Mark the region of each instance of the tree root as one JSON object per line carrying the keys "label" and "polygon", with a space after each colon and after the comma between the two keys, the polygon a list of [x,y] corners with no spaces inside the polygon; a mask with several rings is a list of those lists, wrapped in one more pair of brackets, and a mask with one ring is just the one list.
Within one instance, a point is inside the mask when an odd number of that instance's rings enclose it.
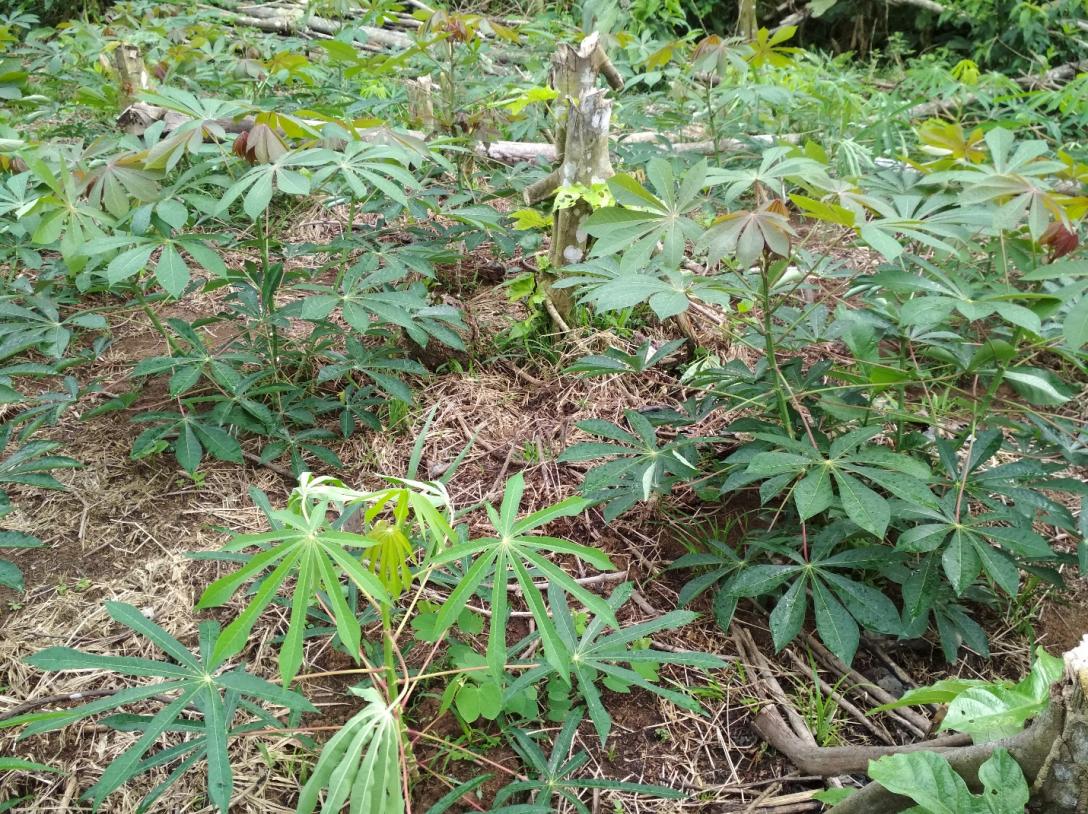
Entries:
{"label": "tree root", "polygon": [[[955,735],[899,746],[816,747],[801,741],[793,732],[773,705],[763,709],[755,718],[754,728],[766,742],[784,755],[803,773],[828,777],[866,772],[870,761],[889,755],[921,751],[929,751],[942,755],[973,790],[979,790],[978,769],[997,748],[1005,748],[1019,764],[1029,783],[1042,782],[1050,773],[1049,768],[1055,761],[1054,750],[1066,743],[1067,707],[1065,698],[1056,692],[1046,710],[1039,715],[1031,726],[1014,736],[985,744],[971,745],[967,735]],[[832,809],[837,814],[896,814],[914,805],[909,799],[891,793],[876,783],[871,783]]]}

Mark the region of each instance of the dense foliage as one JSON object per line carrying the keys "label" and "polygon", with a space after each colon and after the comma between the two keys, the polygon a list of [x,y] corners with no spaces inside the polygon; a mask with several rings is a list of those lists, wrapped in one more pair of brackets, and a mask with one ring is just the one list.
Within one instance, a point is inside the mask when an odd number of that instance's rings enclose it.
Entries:
{"label": "dense foliage", "polygon": [[[494,721],[524,770],[494,797],[495,811],[586,810],[581,791],[598,788],[669,797],[679,790],[582,777],[572,738],[584,715],[603,745],[614,724],[604,694],[642,690],[697,714],[696,695],[663,675],[676,666],[710,672],[726,665],[718,655],[660,648],[652,638],[691,623],[702,606],[728,631],[740,606],[764,614],[779,651],[810,627],[833,654],[850,664],[864,635],[936,640],[946,660],[989,652],[985,615],[1040,585],[1056,587],[1088,565],[1084,399],[1088,368],[1088,262],[1079,243],[1088,209],[1085,76],[1034,90],[978,66],[1035,69],[1074,55],[1084,27],[1057,36],[1084,8],[1054,3],[1045,21],[1013,19],[1004,5],[951,5],[944,14],[972,14],[973,63],[949,59],[959,46],[882,66],[800,47],[794,26],[733,38],[687,32],[682,5],[634,3],[629,22],[608,3],[582,4],[578,16],[601,31],[625,85],[613,131],[653,130],[660,139],[616,141],[617,174],[593,186],[560,188],[556,206],[589,205],[587,256],[552,272],[577,303],[572,328],[610,331],[615,347],[580,359],[566,373],[622,381],[658,375],[680,407],[628,409],[621,423],[588,419],[558,459],[585,469],[580,496],[526,510],[523,475],[507,477],[500,505],[455,506],[447,491],[457,460],[436,480],[418,469],[427,429],[416,439],[410,467],[369,491],[334,476],[344,438],[386,431],[415,405],[415,388],[436,370],[460,370],[501,352],[543,366],[557,355],[545,294],[518,260],[540,254],[555,208],[507,205],[544,172],[537,164],[488,164],[486,143],[502,138],[549,142],[548,58],[557,41],[579,39],[566,14],[548,11],[517,27],[474,14],[420,12],[405,50],[371,50],[364,27],[393,17],[393,5],[314,4],[344,20],[333,36],[309,40],[245,29],[223,7],[131,1],[51,29],[26,12],[0,17],[0,262],[5,270],[0,298],[0,482],[11,489],[64,488],[58,474],[78,465],[47,432],[100,385],[79,377],[123,316],[147,319],[163,342],[83,418],[114,411],[133,422],[131,458],[178,468],[198,484],[208,460],[288,467],[299,483],[281,508],[257,492],[269,530],[235,536],[215,558],[225,571],[203,591],[197,610],[228,607],[203,623],[195,651],[127,604],[110,604],[110,616],[165,654],[156,661],[49,647],[29,660],[40,671],[98,669],[153,680],[64,712],[32,712],[0,723],[30,736],[132,705],[101,723],[140,736],[85,793],[97,805],[130,779],[170,764],[169,783],[197,765],[206,773],[208,804],[227,812],[234,788],[228,742],[252,743],[254,733],[305,730],[306,640],[323,638],[353,661],[355,714],[309,760],[298,811],[402,812],[411,796],[411,737],[426,738],[414,701],[428,691],[466,728]],[[676,608],[634,625],[620,623],[634,586],[605,587],[571,574],[614,570],[604,550],[546,533],[549,524],[599,507],[604,523],[671,504],[733,513],[733,528],[699,537],[672,566],[685,578]],[[441,296],[440,269],[480,249],[511,268],[507,290],[530,309],[490,347],[473,345],[469,314]],[[154,79],[137,97],[165,115],[128,133],[114,121],[129,99],[111,54],[135,45]],[[436,77],[434,134],[408,131],[407,75]],[[277,680],[267,664],[242,665],[254,627],[281,613]],[[316,213],[343,227],[328,241],[291,242],[289,225]],[[643,329],[682,326],[711,334],[715,342],[628,340]],[[1038,682],[1003,690],[1026,717],[1041,704]],[[874,780],[903,788],[906,759],[874,765]],[[686,127],[696,127],[709,148],[669,151]],[[170,306],[214,297],[215,309],[193,318]],[[431,811],[447,810],[484,780],[458,785]],[[22,590],[18,568],[0,559],[0,585]],[[0,548],[38,546],[32,535],[6,530]],[[971,797],[933,760],[926,770],[956,794]],[[539,736],[542,719],[563,724],[549,747]],[[517,642],[509,624],[515,610],[532,622]],[[167,395],[151,410],[139,398],[153,385]],[[1015,775],[1000,753],[983,771]]]}

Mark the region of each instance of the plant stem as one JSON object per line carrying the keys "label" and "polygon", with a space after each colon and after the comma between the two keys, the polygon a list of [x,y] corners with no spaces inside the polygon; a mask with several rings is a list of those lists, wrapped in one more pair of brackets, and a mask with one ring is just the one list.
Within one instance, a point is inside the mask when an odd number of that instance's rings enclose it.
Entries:
{"label": "plant stem", "polygon": [[712,95],[713,91],[713,84],[708,80],[705,84],[705,102],[708,113],[708,124],[711,135],[713,148],[713,155],[717,158],[719,150],[719,136]]}
{"label": "plant stem", "polygon": [[766,357],[775,378],[775,390],[781,418],[784,428],[791,438],[795,437],[789,414],[787,397],[783,389],[784,378],[778,365],[773,332],[773,306],[771,297],[769,272],[765,260],[761,260],[760,265],[764,346]]}
{"label": "plant stem", "polygon": [[173,337],[165,328],[161,321],[145,299],[142,289],[138,281],[135,288],[135,296],[143,311],[156,331],[163,337],[171,351],[176,354],[181,355],[183,351],[176,343]]}
{"label": "plant stem", "polygon": [[389,605],[382,603],[381,608],[381,620],[383,636],[383,653],[384,667],[386,674],[386,682],[391,699],[393,691],[397,684],[396,665],[394,654],[394,646],[391,614]]}
{"label": "plant stem", "polygon": [[422,738],[440,744],[453,751],[462,753],[469,756],[474,760],[481,762],[501,771],[506,774],[524,782],[526,777],[504,766],[481,755],[476,754],[469,750],[457,744],[428,733],[408,728],[409,734],[417,738]]}

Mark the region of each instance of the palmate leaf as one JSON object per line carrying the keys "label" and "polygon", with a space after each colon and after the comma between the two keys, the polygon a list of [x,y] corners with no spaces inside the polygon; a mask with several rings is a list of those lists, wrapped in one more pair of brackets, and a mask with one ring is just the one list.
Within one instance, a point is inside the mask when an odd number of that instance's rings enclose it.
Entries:
{"label": "palmate leaf", "polygon": [[327,164],[316,171],[313,178],[315,184],[321,184],[333,178],[341,186],[346,196],[355,200],[364,200],[376,190],[407,207],[409,202],[407,192],[420,184],[407,168],[410,158],[406,151],[395,146],[377,145],[359,141],[351,141],[346,144],[343,151],[334,153]]}
{"label": "palmate leaf", "polygon": [[[989,656],[987,633],[970,615],[975,612],[963,604],[947,580],[942,578],[942,565],[939,553],[931,552],[902,570],[895,566],[885,573],[902,585],[904,638],[920,638],[932,626],[936,627],[945,659],[950,664],[955,663],[960,649],[964,646],[985,657]],[[971,586],[964,598],[977,602],[985,600],[989,597],[975,586]]]}
{"label": "palmate leaf", "polygon": [[320,594],[328,598],[338,634],[350,653],[358,659],[361,631],[355,612],[346,603],[340,577],[345,576],[372,602],[389,602],[389,596],[379,580],[360,563],[358,552],[374,545],[375,541],[362,536],[330,528],[326,516],[328,501],[298,500],[293,507],[273,512],[272,518],[278,527],[268,532],[237,536],[223,550],[235,552],[253,546],[261,548],[241,568],[213,582],[203,593],[197,608],[215,607],[225,603],[247,582],[268,572],[260,581],[248,605],[227,627],[217,642],[213,658],[226,658],[242,649],[261,614],[273,601],[282,585],[292,576],[296,580],[292,593],[289,626],[279,656],[280,676],[286,685],[296,675],[302,660],[302,646],[308,609]]}
{"label": "palmate leaf", "polygon": [[289,151],[268,164],[260,164],[253,167],[226,191],[219,203],[217,214],[224,213],[235,200],[244,193],[243,210],[250,219],[255,221],[267,208],[271,201],[274,189],[289,195],[304,195],[310,193],[310,179],[299,171],[305,168],[324,165],[336,156],[332,151],[320,149],[305,149],[298,151]]}
{"label": "palmate leaf", "polygon": [[670,269],[662,265],[659,258],[651,259],[646,267],[639,269],[626,267],[614,257],[604,257],[564,267],[561,279],[554,286],[558,288],[573,288],[580,302],[591,306],[599,312],[619,311],[646,303],[661,320],[685,312],[693,299],[727,308],[733,293],[741,293],[735,286],[728,285],[722,277],[699,275],[683,269]]}
{"label": "palmate leaf", "polygon": [[917,194],[913,195],[896,195],[886,200],[873,195],[866,197],[865,204],[876,213],[876,217],[858,226],[861,239],[889,260],[897,258],[906,248],[901,238],[944,252],[951,253],[974,233],[991,223],[992,214],[979,208],[957,205],[955,200],[946,196]]}
{"label": "palmate leaf", "polygon": [[992,161],[966,165],[963,169],[936,173],[928,177],[931,183],[955,182],[961,186],[960,200],[967,205],[989,203],[997,205],[992,212],[992,227],[1013,231],[1026,221],[1031,237],[1038,241],[1052,219],[1062,223],[1067,217],[1063,208],[1063,197],[1055,191],[1057,176],[1066,168],[1062,162],[1045,157],[1050,151],[1049,145],[1043,140],[1028,140],[1020,142],[1013,151],[1015,136],[1011,130],[996,127],[986,132],[984,139]]}
{"label": "palmate leaf", "polygon": [[747,166],[734,169],[711,168],[707,174],[707,185],[725,185],[723,196],[727,204],[731,204],[758,184],[779,198],[784,198],[790,187],[800,184],[821,189],[829,189],[834,183],[827,173],[826,166],[813,158],[797,155],[795,148],[784,146],[764,148],[758,168]]}
{"label": "palmate leaf", "polygon": [[[217,794],[229,800],[230,791],[224,780],[222,755],[217,751],[222,742],[217,738],[208,739],[207,732],[220,729],[208,718],[197,719],[180,718],[165,729],[165,734],[183,733],[186,738],[175,745],[161,749],[142,759],[133,771],[134,775],[169,765],[175,766],[170,774],[142,799],[136,809],[136,814],[143,814],[152,809],[155,803],[177,780],[199,762],[209,761],[209,789],[216,788]],[[224,721],[231,722],[239,710],[251,717],[250,721],[229,727],[228,740],[246,735],[262,729],[283,728],[283,723],[260,706],[243,698],[233,688],[224,693]],[[117,731],[128,732],[144,732],[154,720],[154,716],[125,714],[121,713],[104,718],[102,723]],[[242,673],[224,674],[224,682],[229,678],[235,687]],[[216,752],[216,757],[209,759],[209,748]],[[213,760],[219,769],[210,768]]]}
{"label": "palmate leaf", "polygon": [[[770,628],[776,650],[781,650],[800,633],[808,612],[810,595],[817,632],[824,644],[844,662],[851,663],[860,639],[860,627],[887,635],[900,635],[902,624],[896,607],[883,592],[855,577],[858,572],[880,570],[896,560],[885,548],[874,546],[839,547],[857,533],[849,523],[838,522],[824,528],[811,537],[811,549],[807,560],[797,551],[775,538],[753,538],[749,546],[762,552],[765,557],[792,562],[759,563],[748,565],[733,575],[723,590],[733,598],[775,595],[783,584],[789,585],[778,597],[770,616]],[[756,560],[751,551],[748,559]]]}
{"label": "palmate leaf", "polygon": [[32,348],[54,359],[59,359],[64,355],[77,328],[104,330],[109,326],[102,315],[89,312],[80,312],[62,319],[56,302],[43,295],[37,295],[26,298],[24,306],[10,301],[0,301],[0,362]]}
{"label": "palmate leaf", "polygon": [[688,604],[708,589],[714,587],[716,591],[714,606],[715,619],[723,631],[728,631],[737,606],[737,597],[731,593],[732,582],[748,565],[747,558],[742,559],[727,543],[709,538],[706,542],[708,551],[686,554],[673,562],[668,570],[695,568],[706,569],[685,584],[679,593],[677,602],[680,607]]}
{"label": "palmate leaf", "polygon": [[695,465],[695,440],[680,436],[674,441],[659,442],[656,431],[648,419],[636,410],[626,410],[625,415],[630,431],[603,420],[587,420],[579,423],[578,428],[607,441],[577,443],[566,449],[559,457],[560,462],[576,462],[610,457],[614,459],[590,469],[585,478],[581,489],[589,500],[605,502],[605,520],[613,519],[640,501],[648,501],[653,493],[667,492],[678,479],[694,477],[698,471]]}
{"label": "palmate leaf", "polygon": [[792,55],[801,52],[802,49],[781,45],[793,37],[797,30],[797,26],[782,26],[772,33],[765,27],[758,30],[755,38],[749,45],[751,52],[747,58],[748,63],[755,68],[767,64],[777,67],[788,67],[792,62]]}
{"label": "palmate leaf", "polygon": [[608,180],[608,185],[618,205],[597,210],[584,223],[586,231],[597,239],[592,249],[592,256],[603,257],[622,253],[621,266],[626,270],[642,270],[660,242],[662,261],[667,269],[677,269],[683,257],[685,242],[697,239],[702,231],[698,224],[687,215],[699,205],[706,179],[707,165],[705,160],[698,162],[679,181],[675,178],[672,163],[657,157],[647,164],[646,173],[657,195],[648,190],[630,175],[618,174]]}
{"label": "palmate leaf", "polygon": [[435,624],[435,635],[440,635],[456,622],[469,599],[490,579],[490,606],[492,613],[487,649],[488,666],[496,677],[503,675],[506,658],[506,629],[509,616],[509,598],[510,582],[517,585],[533,616],[542,640],[545,660],[566,678],[571,669],[571,654],[562,640],[535,579],[544,578],[553,589],[570,595],[614,627],[619,627],[613,609],[604,599],[579,585],[568,573],[548,559],[547,553],[570,555],[602,571],[614,568],[609,558],[597,550],[564,540],[532,533],[557,518],[579,515],[591,503],[581,497],[572,497],[521,518],[517,517],[525,486],[523,474],[519,472],[507,481],[502,504],[498,511],[488,503],[485,508],[497,536],[473,540],[450,548],[431,559],[431,566],[438,567],[469,557],[472,562],[464,576],[440,609]]}
{"label": "palmate leaf", "polygon": [[697,248],[708,250],[708,264],[714,265],[727,255],[735,256],[738,267],[746,270],[767,250],[781,257],[789,257],[791,240],[796,234],[786,215],[776,209],[777,201],[773,201],[767,207],[755,210],[743,210],[727,213],[716,219],[711,227],[701,236]]}
{"label": "palmate leaf", "polygon": [[579,373],[586,377],[610,375],[620,373],[634,373],[643,372],[661,363],[684,344],[684,340],[675,340],[667,342],[656,348],[650,340],[646,340],[634,353],[629,354],[617,348],[611,347],[605,350],[603,355],[593,355],[582,357],[574,364],[564,370],[563,373]]}
{"label": "palmate leaf", "polygon": [[451,347],[464,350],[464,344],[457,331],[464,329],[460,311],[449,306],[431,305],[426,288],[421,282],[402,284],[413,269],[393,258],[386,258],[386,265],[379,267],[379,255],[367,254],[344,273],[339,289],[329,285],[303,284],[298,288],[315,291],[314,295],[294,302],[282,309],[281,313],[310,320],[325,320],[339,305],[344,321],[359,334],[378,333],[393,326],[403,329],[418,345],[425,346],[431,337]]}
{"label": "palmate leaf", "polygon": [[757,480],[764,480],[771,488],[760,492],[765,503],[793,484],[792,497],[800,519],[805,521],[831,508],[837,500],[844,514],[861,528],[882,539],[890,522],[891,510],[887,499],[864,482],[868,482],[914,505],[934,508],[938,501],[927,486],[932,477],[928,466],[921,461],[883,447],[867,443],[882,432],[882,426],[859,427],[833,439],[829,446],[817,448],[808,443],[772,433],[753,433],[756,441],[730,456],[739,463],[747,463],[746,468],[731,475],[725,484],[732,489]]}
{"label": "palmate leaf", "polygon": [[[317,711],[305,698],[237,668],[222,670],[225,658],[214,655],[220,640],[219,624],[211,621],[201,624],[199,657],[133,606],[112,601],[105,604],[111,618],[148,640],[169,657],[169,661],[86,653],[67,647],[50,647],[26,659],[31,666],[48,671],[101,669],[132,677],[159,679],[152,683],[126,688],[100,699],[69,710],[31,713],[0,722],[0,728],[24,726],[20,739],[62,728],[85,718],[163,695],[171,697],[157,714],[139,719],[142,736],[106,768],[98,782],[85,794],[97,810],[111,793],[140,773],[184,756],[190,743],[168,748],[148,758],[144,758],[164,734],[181,731],[194,724],[186,715],[194,707],[203,717],[204,744],[198,753],[207,759],[208,797],[219,811],[227,812],[234,784],[227,756],[227,735],[240,699],[247,698],[296,711]],[[191,766],[198,758],[190,758],[181,765]]]}
{"label": "palmate leaf", "polygon": [[347,722],[325,745],[310,778],[302,790],[296,810],[299,814],[310,814],[316,810],[323,790],[328,790],[320,807],[321,814],[338,814],[348,802],[351,814],[400,814],[405,808],[401,770],[402,729],[395,708],[388,705],[375,688],[351,689],[366,702],[364,708]]}
{"label": "palmate leaf", "polygon": [[562,811],[562,801],[570,805],[580,814],[589,814],[589,809],[578,797],[577,790],[597,789],[638,794],[665,799],[684,799],[688,793],[662,786],[613,780],[606,778],[578,777],[578,770],[589,761],[589,756],[584,750],[571,755],[575,734],[583,719],[584,710],[579,708],[571,711],[552,744],[550,755],[546,756],[532,736],[522,729],[512,728],[508,733],[509,742],[524,762],[529,779],[512,782],[498,791],[493,802],[493,807],[500,807],[515,795],[530,793],[533,797],[532,805],[542,812]]}
{"label": "palmate leaf", "polygon": [[907,518],[922,521],[901,533],[896,542],[896,549],[911,553],[921,553],[940,558],[945,575],[957,596],[962,596],[982,572],[1011,597],[1019,592],[1020,564],[1051,560],[1055,555],[1048,542],[1031,528],[1031,523],[1014,512],[1006,511],[970,515],[957,511],[957,491],[951,490],[933,507],[914,505],[906,506],[903,511]]}
{"label": "palmate leaf", "polygon": [[[661,631],[682,627],[698,617],[694,612],[677,610],[648,621],[621,629],[614,623],[615,613],[630,597],[634,589],[632,583],[623,583],[615,589],[607,601],[608,616],[594,615],[582,634],[578,634],[562,588],[554,583],[549,586],[549,597],[554,616],[557,635],[569,658],[570,673],[563,672],[550,663],[526,671],[507,687],[504,699],[510,699],[528,687],[555,675],[578,689],[586,703],[588,712],[603,746],[611,729],[612,719],[603,704],[596,682],[603,676],[612,686],[625,687],[635,686],[653,693],[685,709],[701,712],[703,708],[690,696],[655,684],[639,669],[664,664],[677,664],[710,670],[727,666],[722,659],[706,653],[662,651],[631,646]],[[617,627],[613,633],[604,633],[606,626]]]}
{"label": "palmate leaf", "polygon": [[157,182],[159,174],[146,169],[144,164],[147,154],[143,152],[119,154],[91,170],[87,177],[87,199],[89,203],[103,208],[116,218],[122,219],[133,206],[133,201],[143,203],[156,200],[160,191]]}

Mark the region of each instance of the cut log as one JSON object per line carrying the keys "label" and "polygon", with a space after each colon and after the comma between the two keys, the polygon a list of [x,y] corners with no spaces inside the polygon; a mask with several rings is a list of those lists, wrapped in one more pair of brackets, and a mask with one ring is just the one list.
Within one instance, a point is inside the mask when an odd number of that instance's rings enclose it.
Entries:
{"label": "cut log", "polygon": [[[305,7],[290,5],[277,6],[273,5],[265,6],[250,5],[239,7],[237,17],[238,23],[282,34],[305,33],[309,31],[328,36],[336,36],[344,26],[344,23],[307,13]],[[412,37],[404,33],[387,29],[353,23],[352,28],[365,34],[368,42],[385,49],[397,49],[402,50],[412,47],[415,43]]]}

